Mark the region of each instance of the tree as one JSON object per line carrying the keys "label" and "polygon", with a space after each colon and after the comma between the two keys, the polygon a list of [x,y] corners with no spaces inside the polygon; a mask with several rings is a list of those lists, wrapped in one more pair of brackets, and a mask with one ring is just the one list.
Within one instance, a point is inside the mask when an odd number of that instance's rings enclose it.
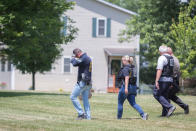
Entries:
{"label": "tree", "polygon": [[[77,29],[71,25],[67,25],[66,27],[68,31],[65,37],[63,32],[62,34],[62,29],[64,25],[63,21],[61,19],[62,15],[66,10],[71,9],[74,3],[72,2],[67,2],[64,0],[4,0],[0,0],[0,23],[1,27],[0,34],[0,41],[6,46],[2,51],[6,53],[8,57],[16,67],[18,69],[23,73],[32,73],[32,89],[35,90],[35,74],[39,72],[42,73],[51,69],[51,64],[60,56],[62,49],[61,45],[69,42],[74,39],[77,31]],[[71,19],[69,23],[72,23]]]}
{"label": "tree", "polygon": [[171,30],[170,34],[171,36],[174,40],[173,46],[174,46],[176,50],[175,51],[176,56],[179,58],[181,67],[182,77],[185,78],[189,78],[196,77],[196,17],[195,13],[196,7],[196,1],[192,0],[187,8],[186,6],[183,8],[182,8],[178,18],[178,21],[173,23],[171,26]]}
{"label": "tree", "polygon": [[[138,15],[132,17],[126,24],[126,29],[121,31],[119,41],[121,42],[126,41],[130,41],[132,36],[139,34],[140,34],[140,50],[141,66],[140,64],[141,69],[140,73],[143,73],[139,76],[142,76],[141,81],[145,83],[150,84],[154,83],[157,59],[159,55],[158,49],[160,45],[167,44],[171,43],[170,37],[167,35],[170,31],[170,27],[172,23],[172,19],[173,20],[177,21],[178,15],[179,14],[181,5],[179,0],[142,0],[138,2],[140,6],[138,10]],[[145,67],[143,66],[143,62],[147,62],[149,66]]]}

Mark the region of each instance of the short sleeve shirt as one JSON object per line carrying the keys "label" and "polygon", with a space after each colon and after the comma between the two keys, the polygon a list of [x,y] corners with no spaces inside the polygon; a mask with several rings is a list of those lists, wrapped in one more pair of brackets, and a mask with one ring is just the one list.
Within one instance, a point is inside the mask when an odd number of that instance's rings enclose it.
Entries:
{"label": "short sleeve shirt", "polygon": [[123,77],[129,76],[130,72],[130,68],[129,67],[125,67],[122,69],[122,73]]}
{"label": "short sleeve shirt", "polygon": [[174,61],[174,66],[173,70],[175,78],[177,75],[180,75],[180,67],[179,60],[174,56],[173,55]]}
{"label": "short sleeve shirt", "polygon": [[166,54],[162,55],[158,58],[157,66],[156,70],[157,69],[163,70],[163,68],[166,64],[167,65],[168,62],[166,57],[164,55],[166,55],[171,56],[169,54]]}

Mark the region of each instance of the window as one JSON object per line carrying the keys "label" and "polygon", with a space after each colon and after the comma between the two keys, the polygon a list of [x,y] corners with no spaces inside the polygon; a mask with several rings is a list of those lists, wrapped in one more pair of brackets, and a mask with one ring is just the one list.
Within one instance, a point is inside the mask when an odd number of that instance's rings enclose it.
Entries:
{"label": "window", "polygon": [[98,19],[98,24],[97,29],[98,27],[97,32],[98,30],[97,35],[98,36],[106,36],[106,24],[105,19]]}
{"label": "window", "polygon": [[3,58],[1,61],[1,71],[4,72],[5,70],[5,60]]}
{"label": "window", "polygon": [[64,73],[70,73],[71,72],[71,68],[70,70],[71,67],[70,64],[70,58],[64,58]]}
{"label": "window", "polygon": [[110,38],[111,36],[111,18],[99,18],[93,17],[92,20],[92,37],[96,38],[97,36],[100,37],[106,37]]}
{"label": "window", "polygon": [[120,70],[121,66],[121,60],[112,60],[111,63],[111,75],[115,75],[113,74],[117,75],[119,70]]}
{"label": "window", "polygon": [[7,66],[7,70],[10,71],[11,71],[11,69],[12,65],[10,61],[8,61]]}

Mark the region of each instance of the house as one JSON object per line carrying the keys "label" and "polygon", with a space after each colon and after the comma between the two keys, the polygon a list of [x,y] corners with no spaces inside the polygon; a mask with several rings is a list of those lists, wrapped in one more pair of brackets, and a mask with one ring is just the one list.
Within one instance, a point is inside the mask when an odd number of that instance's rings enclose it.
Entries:
{"label": "house", "polygon": [[[107,92],[110,87],[115,88],[116,82],[115,75],[121,66],[121,57],[124,55],[129,55],[134,57],[137,67],[137,75],[139,79],[139,56],[137,52],[139,52],[139,36],[133,36],[130,42],[118,43],[119,36],[118,35],[121,30],[125,28],[125,24],[126,20],[130,19],[134,15],[136,15],[136,13],[107,2],[103,0],[74,0],[76,4],[73,10],[70,10],[63,15],[69,16],[76,22],[75,26],[79,29],[77,38],[72,42],[66,45],[63,45],[64,50],[62,53],[62,57],[56,61],[53,65],[53,69],[49,72],[45,72],[44,74],[36,74],[36,90],[49,91],[53,91],[61,89],[65,91],[71,91],[73,87],[76,83],[77,75],[77,68],[74,68],[70,63],[70,59],[74,48],[81,48],[85,52],[91,57],[93,62],[92,77],[93,83],[93,87],[96,92]],[[1,61],[0,72],[0,84],[1,88],[7,89],[18,90],[27,90],[31,87],[32,79],[30,74],[23,74],[18,70],[9,62]]]}

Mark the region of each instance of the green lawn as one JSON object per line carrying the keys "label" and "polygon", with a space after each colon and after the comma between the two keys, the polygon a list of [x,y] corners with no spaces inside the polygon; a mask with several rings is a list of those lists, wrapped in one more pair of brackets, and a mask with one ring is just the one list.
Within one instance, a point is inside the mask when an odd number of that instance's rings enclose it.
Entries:
{"label": "green lawn", "polygon": [[117,106],[117,94],[93,94],[93,97],[90,99],[91,107],[92,120],[83,120],[79,121],[75,120],[77,114],[69,98],[69,93],[58,93],[36,92],[18,92],[0,91],[0,130],[16,130],[20,131],[33,130],[38,130],[42,131],[49,130],[55,131],[56,130],[87,130],[91,131],[118,130],[126,130],[141,131],[145,130],[154,131],[160,130],[162,131],[177,130],[196,131],[196,96],[180,96],[183,100],[190,105],[190,115],[184,115],[182,109],[178,106],[173,116],[169,118],[162,118],[158,116],[161,114],[161,107],[159,103],[150,95],[139,95],[136,99],[138,104],[142,107],[145,112],[149,113],[149,120],[145,121],[141,120],[137,112],[130,107],[127,101],[125,102],[124,107],[124,112],[122,120],[116,120]]}

